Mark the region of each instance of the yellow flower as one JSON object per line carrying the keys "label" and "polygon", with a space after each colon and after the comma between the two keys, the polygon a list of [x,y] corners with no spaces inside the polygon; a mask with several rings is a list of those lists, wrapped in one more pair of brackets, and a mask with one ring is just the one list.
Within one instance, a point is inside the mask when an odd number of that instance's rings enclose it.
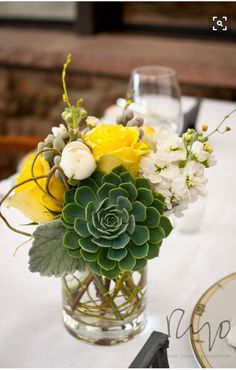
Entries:
{"label": "yellow flower", "polygon": [[138,175],[138,165],[141,157],[149,153],[149,145],[143,141],[139,141],[139,132],[137,127],[125,127],[121,125],[109,125],[101,123],[94,129],[85,135],[85,140],[87,144],[91,149],[94,157],[98,165],[98,170],[107,173],[117,166],[122,165],[134,175]]}
{"label": "yellow flower", "polygon": [[[55,217],[47,210],[49,209],[53,211],[60,211],[61,207],[56,203],[40,189],[34,181],[32,181],[16,188],[15,193],[10,199],[9,205],[19,209],[22,213],[34,222],[42,222],[49,221]],[[62,203],[64,199],[64,185],[53,176],[50,181],[49,188],[52,195]],[[31,178],[31,167],[36,154],[32,154],[27,157],[20,174],[16,181],[16,185],[26,180]],[[47,175],[50,170],[49,163],[40,155],[37,159],[34,166],[34,177]],[[42,188],[45,188],[46,182],[46,178],[38,180],[38,182]]]}

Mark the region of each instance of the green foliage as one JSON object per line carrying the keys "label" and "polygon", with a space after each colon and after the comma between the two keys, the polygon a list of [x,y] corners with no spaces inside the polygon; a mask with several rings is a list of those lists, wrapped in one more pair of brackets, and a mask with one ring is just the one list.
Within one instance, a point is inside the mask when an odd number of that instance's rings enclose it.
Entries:
{"label": "green foliage", "polygon": [[69,191],[65,197],[65,203],[62,213],[62,221],[67,230],[64,236],[64,245],[72,258],[80,259],[87,264],[88,268],[95,273],[112,279],[118,276],[121,271],[136,271],[146,266],[147,260],[158,256],[161,243],[164,238],[168,236],[172,229],[170,221],[163,216],[165,199],[159,194],[152,192],[150,183],[147,179],[135,178],[122,167],[118,167],[110,173],[105,175],[97,171],[89,178],[80,182],[76,190]]}
{"label": "green foliage", "polygon": [[[39,226],[33,234],[33,238],[34,238],[32,246],[29,252],[29,268],[31,272],[39,272],[43,276],[49,276],[61,277],[68,273],[73,273],[78,269],[82,270],[85,265],[82,258],[76,259],[68,254],[64,246],[65,244],[69,249],[70,247],[77,252],[76,237],[77,233],[73,230],[65,232],[66,230],[59,219]],[[64,239],[64,245],[63,244],[63,237]]]}
{"label": "green foliage", "polygon": [[63,99],[67,106],[62,114],[62,118],[64,119],[67,124],[72,130],[70,133],[73,134],[73,130],[78,128],[81,122],[85,119],[87,115],[87,111],[82,107],[83,100],[81,98],[77,101],[75,106],[71,104],[68,94],[67,90],[66,81],[66,75],[67,69],[69,65],[71,62],[71,54],[68,54],[66,62],[63,67],[62,77],[63,91],[64,89]]}

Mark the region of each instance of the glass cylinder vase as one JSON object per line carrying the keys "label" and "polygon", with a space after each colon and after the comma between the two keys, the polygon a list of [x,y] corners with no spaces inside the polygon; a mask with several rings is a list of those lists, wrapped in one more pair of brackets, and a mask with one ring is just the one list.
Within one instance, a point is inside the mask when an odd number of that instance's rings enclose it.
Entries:
{"label": "glass cylinder vase", "polygon": [[62,279],[63,295],[63,317],[65,326],[70,333],[78,338],[87,342],[103,345],[110,345],[126,341],[130,339],[140,332],[145,327],[145,317],[144,313],[146,302],[147,272],[146,268],[135,272],[123,272],[116,278],[112,280],[97,275],[89,271],[81,272],[77,272],[72,275],[68,274]]}

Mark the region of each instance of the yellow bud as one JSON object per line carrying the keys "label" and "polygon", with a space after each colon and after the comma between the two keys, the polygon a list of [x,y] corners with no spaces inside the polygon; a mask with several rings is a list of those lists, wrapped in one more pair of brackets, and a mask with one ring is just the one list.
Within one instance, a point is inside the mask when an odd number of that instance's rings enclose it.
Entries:
{"label": "yellow bud", "polygon": [[203,136],[199,136],[198,139],[198,141],[202,142],[202,143],[206,141],[206,138]]}
{"label": "yellow bud", "polygon": [[202,129],[203,132],[206,132],[208,129],[208,125],[207,124],[203,124],[201,129]]}
{"label": "yellow bud", "polygon": [[185,134],[184,137],[187,142],[190,142],[192,138],[192,135],[188,134]]}
{"label": "yellow bud", "polygon": [[208,152],[210,155],[213,151],[213,148],[212,147],[209,143],[205,143],[204,146],[204,150]]}

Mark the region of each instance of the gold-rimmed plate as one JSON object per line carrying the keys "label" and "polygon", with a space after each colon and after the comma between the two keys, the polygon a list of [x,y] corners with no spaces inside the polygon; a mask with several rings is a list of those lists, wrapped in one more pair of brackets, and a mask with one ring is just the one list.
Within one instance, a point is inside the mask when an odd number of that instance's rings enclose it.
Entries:
{"label": "gold-rimmed plate", "polygon": [[208,368],[236,368],[236,348],[230,345],[227,338],[231,329],[236,323],[236,273],[233,273],[220,280],[208,289],[201,297],[194,308],[191,320],[191,342],[196,357],[201,367]]}

